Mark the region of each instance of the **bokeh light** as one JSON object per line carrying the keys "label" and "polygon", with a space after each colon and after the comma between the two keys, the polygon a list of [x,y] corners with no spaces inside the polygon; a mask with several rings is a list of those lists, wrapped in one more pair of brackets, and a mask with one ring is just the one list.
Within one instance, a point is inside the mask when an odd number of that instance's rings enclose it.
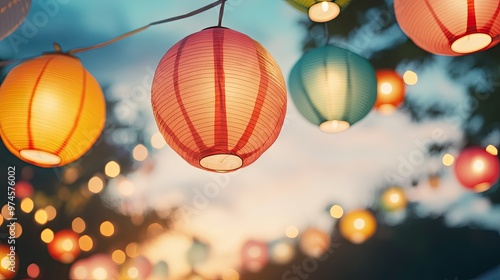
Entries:
{"label": "bokeh light", "polygon": [[240,279],[240,275],[239,274],[236,270],[231,269],[227,269],[223,271],[222,276],[222,280],[238,280]]}
{"label": "bokeh light", "polygon": [[28,197],[27,197],[23,199],[22,200],[20,206],[22,211],[26,213],[30,213],[33,209],[34,208],[34,204],[32,199]]}
{"label": "bokeh light", "polygon": [[405,193],[403,189],[399,187],[392,187],[387,189],[382,193],[381,200],[381,204],[384,209],[388,211],[397,211],[402,210],[406,207],[407,203],[407,201]]}
{"label": "bokeh light", "polygon": [[57,215],[57,211],[55,207],[51,205],[48,206],[44,208],[44,209],[47,214],[47,219],[48,221],[52,221]]}
{"label": "bokeh light", "polygon": [[486,148],[486,151],[490,154],[494,156],[497,156],[498,154],[498,150],[495,146],[490,144],[490,146],[489,144]]}
{"label": "bokeh light", "polygon": [[161,133],[160,132],[156,132],[156,133],[152,135],[151,140],[151,144],[155,149],[159,149],[163,148],[166,144],[166,142]]}
{"label": "bokeh light", "polygon": [[33,278],[37,278],[40,274],[40,269],[38,265],[34,263],[31,263],[27,268],[27,273],[29,277]]}
{"label": "bokeh light", "polygon": [[80,248],[78,242],[79,238],[78,235],[71,230],[64,229],[54,234],[54,238],[51,242],[47,244],[48,250],[51,257],[60,262],[67,264],[73,262],[77,257],[80,253]]}
{"label": "bokeh light", "polygon": [[330,212],[329,210],[331,217],[332,217],[336,219],[340,219],[343,216],[344,212],[343,208],[339,205],[334,205],[330,208]]}
{"label": "bokeh light", "polygon": [[453,164],[455,160],[454,156],[451,156],[453,155],[446,153],[448,154],[443,155],[442,160],[443,165],[449,167],[449,166],[453,165]]}
{"label": "bokeh light", "polygon": [[418,75],[414,72],[410,70],[408,70],[403,74],[403,78],[404,82],[408,85],[415,85],[418,81]]}
{"label": "bokeh light", "polygon": [[115,231],[114,225],[110,222],[109,221],[105,221],[101,223],[100,227],[100,231],[103,236],[109,237],[113,235]]}
{"label": "bokeh light", "polygon": [[66,168],[63,174],[63,181],[64,183],[69,185],[74,183],[79,177],[80,176],[79,171],[77,168],[73,167],[70,167]]}
{"label": "bokeh light", "polygon": [[93,176],[88,182],[88,190],[92,193],[97,194],[101,192],[102,191],[104,187],[104,183],[102,179],[98,176]]}
{"label": "bokeh light", "polygon": [[146,147],[144,145],[140,144],[136,146],[135,147],[133,150],[133,158],[137,161],[144,161],[148,156],[148,151]]}
{"label": "bokeh light", "polygon": [[329,234],[319,229],[315,228],[309,228],[303,232],[301,236],[300,243],[300,248],[303,253],[309,257],[318,258],[325,254],[330,246],[331,242]]}
{"label": "bokeh light", "polygon": [[39,224],[42,225],[46,224],[48,220],[48,216],[46,211],[43,209],[38,209],[35,213],[34,217],[35,221]]}
{"label": "bokeh light", "polygon": [[280,265],[289,263],[295,256],[295,248],[292,244],[291,242],[285,241],[279,241],[272,245],[270,251],[270,259],[273,263],[280,264]]}
{"label": "bokeh light", "polygon": [[346,239],[355,244],[359,244],[364,242],[374,234],[377,226],[375,218],[372,213],[366,210],[359,209],[351,211],[344,216],[340,221],[339,227],[341,235]]}
{"label": "bokeh light", "polygon": [[6,204],[2,207],[1,213],[5,219],[9,219],[13,218],[13,215],[10,215],[16,213],[14,212],[16,211],[11,209],[15,209],[13,208],[10,209],[12,210],[9,210],[9,206],[10,205]]}
{"label": "bokeh light", "polygon": [[14,223],[15,234],[15,238],[19,238],[22,234],[23,233],[23,229],[21,225],[17,222]]}
{"label": "bokeh light", "polygon": [[117,264],[119,264],[119,265],[124,263],[126,259],[126,256],[124,251],[118,249],[118,250],[113,251],[112,255],[111,256],[113,261]]}

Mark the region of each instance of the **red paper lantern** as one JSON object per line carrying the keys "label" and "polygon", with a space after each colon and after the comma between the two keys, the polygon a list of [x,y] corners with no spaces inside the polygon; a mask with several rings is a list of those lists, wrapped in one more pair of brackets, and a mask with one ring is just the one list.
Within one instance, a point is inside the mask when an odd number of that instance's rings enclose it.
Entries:
{"label": "red paper lantern", "polygon": [[54,259],[63,263],[70,263],[74,261],[80,252],[80,248],[78,242],[79,236],[71,230],[61,230],[55,234],[53,240],[47,244],[49,253]]}
{"label": "red paper lantern", "polygon": [[454,167],[455,174],[459,182],[464,186],[475,191],[480,192],[490,189],[497,181],[499,179],[500,165],[497,157],[489,153],[485,149],[478,147],[471,147],[463,150],[457,158]]}
{"label": "red paper lantern", "polygon": [[377,110],[382,113],[390,113],[400,106],[404,102],[405,96],[405,84],[403,79],[396,71],[388,69],[376,70],[377,86],[377,98],[374,107]]}
{"label": "red paper lantern", "polygon": [[279,66],[265,49],[257,42],[245,35],[227,28],[215,27],[200,31],[185,38],[173,46],[164,56],[157,67],[152,86],[152,107],[157,124],[167,143],[182,157],[193,166],[211,171],[226,172],[235,170],[253,163],[276,139],[282,127],[286,110],[286,85]]}
{"label": "red paper lantern", "polygon": [[500,11],[500,2],[497,0],[442,0],[438,1],[424,0],[419,1],[399,0],[394,0],[395,13],[397,21],[402,29],[413,42],[422,49],[435,54],[455,56],[471,53],[488,49],[498,44],[500,37],[500,20],[498,20],[498,15]]}

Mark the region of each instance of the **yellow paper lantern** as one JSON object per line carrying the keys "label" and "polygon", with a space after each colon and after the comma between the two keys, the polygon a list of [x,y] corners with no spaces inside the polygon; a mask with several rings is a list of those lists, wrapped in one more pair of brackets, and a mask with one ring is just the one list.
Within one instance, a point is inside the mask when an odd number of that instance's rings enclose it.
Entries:
{"label": "yellow paper lantern", "polygon": [[15,155],[26,162],[42,167],[51,167],[62,166],[78,159],[89,150],[99,136],[103,129],[105,121],[105,100],[101,89],[97,81],[82,65],[76,57],[59,53],[43,55],[25,62],[12,69],[5,79],[0,89],[0,135],[6,147]]}
{"label": "yellow paper lantern", "polygon": [[362,243],[372,236],[376,230],[376,222],[375,218],[372,213],[366,210],[355,210],[350,212],[346,215],[340,220],[339,229],[342,236],[346,239],[353,243],[358,244]]}

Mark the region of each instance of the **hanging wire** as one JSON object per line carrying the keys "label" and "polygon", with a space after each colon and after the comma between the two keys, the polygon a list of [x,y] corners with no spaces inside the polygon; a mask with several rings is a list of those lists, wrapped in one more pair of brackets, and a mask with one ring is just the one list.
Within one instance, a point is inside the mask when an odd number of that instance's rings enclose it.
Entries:
{"label": "hanging wire", "polygon": [[222,26],[222,22],[224,13],[225,4],[226,0],[221,0],[221,5],[219,15],[218,27],[221,27]]}
{"label": "hanging wire", "polygon": [[[104,47],[111,44],[145,30],[152,26],[170,22],[188,18],[206,11],[215,7],[221,4],[221,12],[219,16],[219,26],[221,25],[224,6],[226,0],[217,0],[217,1],[185,14],[161,20],[153,22],[141,27],[123,34],[108,41],[94,45],[86,47],[78,48],[73,49],[66,52],[62,52],[58,44],[54,45],[55,49],[55,53],[64,53],[72,55],[74,54]],[[35,56],[33,57],[16,59],[4,61],[0,61],[0,67],[6,66],[13,63],[20,62],[34,58]]]}

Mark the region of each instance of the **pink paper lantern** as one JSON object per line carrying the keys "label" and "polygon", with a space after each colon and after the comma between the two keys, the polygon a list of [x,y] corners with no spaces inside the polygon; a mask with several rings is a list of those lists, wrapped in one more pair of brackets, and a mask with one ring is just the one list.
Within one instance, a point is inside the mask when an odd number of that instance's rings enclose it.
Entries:
{"label": "pink paper lantern", "polygon": [[480,147],[471,147],[463,150],[457,158],[454,167],[455,174],[459,182],[465,187],[473,190],[477,192],[482,192],[491,188],[497,181],[499,179],[500,165],[497,157],[489,153],[484,149]]}

